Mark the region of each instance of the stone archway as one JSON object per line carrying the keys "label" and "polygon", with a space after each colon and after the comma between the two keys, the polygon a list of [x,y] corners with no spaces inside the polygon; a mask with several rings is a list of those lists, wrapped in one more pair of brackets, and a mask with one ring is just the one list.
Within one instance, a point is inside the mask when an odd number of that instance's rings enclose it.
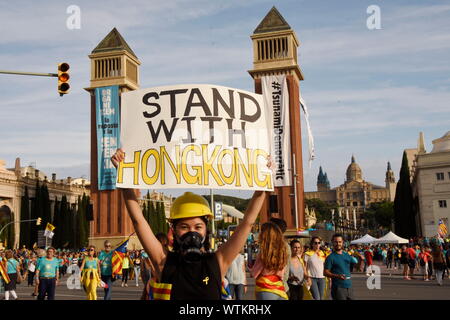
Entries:
{"label": "stone archway", "polygon": [[[13,219],[13,213],[11,209],[8,205],[1,205],[0,208],[0,230],[8,223],[12,221]],[[8,231],[9,227],[8,226],[0,235],[0,242],[3,247],[5,243],[5,239],[8,238],[8,246],[11,247],[11,245],[9,242],[13,241],[14,243],[14,239],[8,235]]]}

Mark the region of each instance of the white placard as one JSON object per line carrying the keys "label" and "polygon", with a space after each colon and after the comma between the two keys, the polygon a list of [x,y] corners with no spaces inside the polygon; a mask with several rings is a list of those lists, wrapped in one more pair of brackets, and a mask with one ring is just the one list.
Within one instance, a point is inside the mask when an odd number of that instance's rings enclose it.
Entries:
{"label": "white placard", "polygon": [[121,141],[126,159],[119,165],[117,177],[117,187],[146,189],[193,188],[216,188],[242,190],[273,190],[272,172],[267,166],[267,158],[271,151],[271,132],[267,127],[268,122],[262,95],[237,89],[211,85],[201,85],[189,84],[136,90],[122,94],[121,117]]}

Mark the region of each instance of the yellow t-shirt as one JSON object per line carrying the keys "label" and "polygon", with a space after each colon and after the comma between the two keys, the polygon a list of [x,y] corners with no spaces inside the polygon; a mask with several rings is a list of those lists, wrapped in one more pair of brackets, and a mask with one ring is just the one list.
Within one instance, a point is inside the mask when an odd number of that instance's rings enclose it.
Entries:
{"label": "yellow t-shirt", "polygon": [[129,259],[128,257],[124,257],[122,265],[123,270],[124,269],[128,269],[129,267]]}

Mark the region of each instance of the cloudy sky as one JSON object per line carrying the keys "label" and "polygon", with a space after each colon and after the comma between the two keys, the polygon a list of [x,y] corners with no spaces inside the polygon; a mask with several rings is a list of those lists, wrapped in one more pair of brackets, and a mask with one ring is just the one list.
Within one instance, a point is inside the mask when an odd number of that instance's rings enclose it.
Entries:
{"label": "cloudy sky", "polygon": [[[386,164],[390,160],[397,179],[403,149],[415,147],[420,131],[424,132],[427,152],[432,150],[432,140],[440,137],[450,129],[450,3],[445,1],[408,0],[388,1],[349,0],[345,1],[257,0],[224,0],[66,1],[53,1],[22,1],[20,6],[13,2],[0,1],[0,69],[40,72],[56,72],[57,63],[65,61],[71,64],[71,93],[63,97],[58,96],[55,78],[0,75],[1,115],[0,138],[0,159],[4,159],[8,167],[13,167],[15,158],[20,157],[23,165],[32,164],[50,175],[55,171],[59,178],[84,176],[89,178],[90,126],[89,111],[90,105],[89,94],[82,89],[89,86],[90,67],[88,55],[113,27],[117,28],[141,61],[141,87],[186,83],[210,83],[253,91],[253,82],[247,71],[252,68],[252,48],[250,35],[274,4],[296,33],[301,42],[298,61],[306,79],[301,84],[301,93],[308,105],[316,149],[316,158],[310,169],[307,162],[307,137],[304,123],[303,129],[305,191],[316,190],[316,180],[320,164],[328,174],[332,188],[344,182],[346,169],[353,153],[361,167],[364,179],[383,186]],[[70,30],[66,27],[67,7],[77,5],[81,10],[81,29]],[[381,11],[381,29],[369,30],[366,23],[369,16],[366,9],[371,5],[378,5]],[[169,191],[175,196],[181,191]],[[240,193],[241,197],[252,193]]]}

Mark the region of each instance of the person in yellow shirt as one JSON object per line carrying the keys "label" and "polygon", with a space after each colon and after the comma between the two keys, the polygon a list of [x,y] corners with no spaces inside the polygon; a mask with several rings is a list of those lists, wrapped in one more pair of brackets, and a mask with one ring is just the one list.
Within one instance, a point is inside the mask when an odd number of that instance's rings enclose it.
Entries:
{"label": "person in yellow shirt", "polygon": [[128,287],[127,281],[128,281],[129,272],[130,268],[130,259],[129,252],[127,251],[122,262],[122,281],[121,286],[124,287]]}
{"label": "person in yellow shirt", "polygon": [[99,260],[96,256],[95,247],[93,246],[89,246],[87,253],[83,260],[81,267],[82,273],[81,278],[81,282],[84,286],[86,290],[87,298],[89,300],[97,300],[97,293],[96,291],[101,282],[100,277],[100,264]]}

